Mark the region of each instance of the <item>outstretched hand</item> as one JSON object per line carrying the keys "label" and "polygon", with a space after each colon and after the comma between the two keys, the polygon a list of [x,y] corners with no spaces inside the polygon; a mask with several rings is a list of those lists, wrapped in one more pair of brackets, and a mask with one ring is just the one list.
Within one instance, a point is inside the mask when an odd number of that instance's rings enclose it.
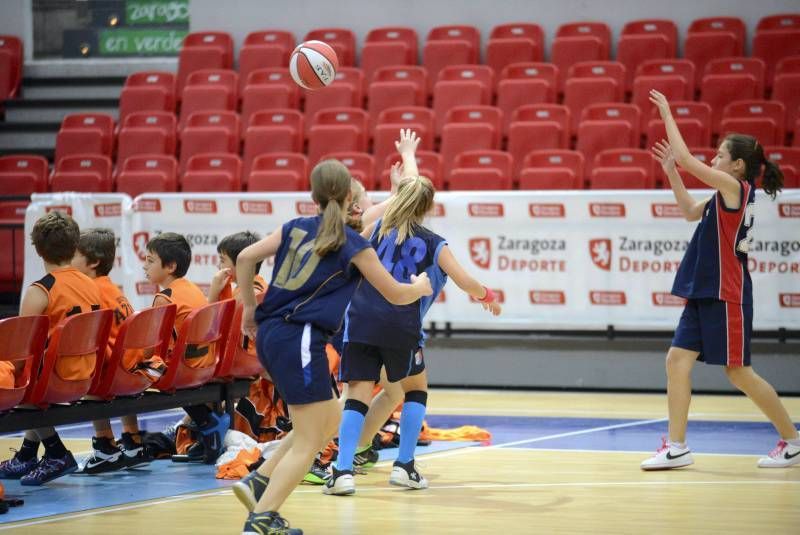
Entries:
{"label": "outstretched hand", "polygon": [[403,172],[404,168],[402,162],[395,162],[390,169],[390,177],[391,187],[393,191],[398,187],[403,178]]}
{"label": "outstretched hand", "polygon": [[399,139],[395,142],[395,146],[399,154],[415,154],[417,147],[420,143],[420,139],[412,129],[401,129]]}
{"label": "outstretched hand", "polygon": [[658,91],[654,89],[649,92],[649,98],[650,102],[654,104],[657,108],[662,119],[662,120],[666,120],[671,114],[669,103],[665,95]]}
{"label": "outstretched hand", "polygon": [[501,306],[498,302],[494,301],[489,303],[481,302],[482,307],[486,310],[490,312],[494,316],[498,316],[503,311]]}
{"label": "outstretched hand", "polygon": [[671,172],[676,170],[676,162],[670,145],[667,141],[662,139],[661,141],[655,143],[651,149],[652,151],[653,158],[659,162],[664,172],[668,174]]}

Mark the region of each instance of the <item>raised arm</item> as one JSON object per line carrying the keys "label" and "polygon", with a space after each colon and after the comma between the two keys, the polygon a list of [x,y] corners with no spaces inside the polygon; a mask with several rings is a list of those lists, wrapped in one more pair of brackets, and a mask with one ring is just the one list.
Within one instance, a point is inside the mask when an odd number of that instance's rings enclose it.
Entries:
{"label": "raised arm", "polygon": [[674,158],[670,144],[666,141],[657,142],[652,148],[653,157],[661,164],[662,168],[667,176],[678,205],[687,221],[695,221],[700,219],[707,200],[702,201],[698,201],[690,195],[685,187],[677,170]]}
{"label": "raised arm", "polygon": [[438,261],[439,266],[453,281],[462,290],[480,302],[484,309],[489,311],[496,316],[500,314],[502,310],[501,305],[494,300],[494,293],[469,274],[457,261],[448,246],[444,246],[439,254]]}
{"label": "raised arm", "polygon": [[255,267],[257,263],[276,254],[281,243],[282,233],[282,228],[278,228],[266,237],[247,247],[239,253],[236,262],[236,276],[239,289],[239,294],[244,305],[242,325],[242,332],[251,339],[255,339],[257,327],[255,322],[254,315],[257,302],[253,282],[255,274]]}
{"label": "raised arm", "polygon": [[385,211],[400,182],[406,178],[418,175],[419,171],[416,161],[416,151],[420,141],[415,132],[409,129],[401,129],[399,139],[395,143],[396,148],[401,158],[401,163],[394,163],[390,169],[391,193],[389,197],[380,203],[374,205],[364,212],[362,216],[362,222],[365,228],[381,217]]}
{"label": "raised arm", "polygon": [[706,165],[692,155],[684,140],[672,115],[668,101],[663,94],[655,90],[650,90],[650,101],[657,106],[662,119],[664,121],[667,135],[676,163],[710,187],[719,191],[723,196],[726,205],[732,208],[738,205],[741,188],[739,181],[728,173],[714,169]]}
{"label": "raised arm", "polygon": [[418,276],[411,275],[412,284],[399,283],[392,277],[381,263],[374,249],[370,247],[361,251],[352,258],[352,262],[371,285],[386,299],[394,305],[402,305],[412,303],[425,296],[431,295],[433,291],[427,274],[423,273]]}

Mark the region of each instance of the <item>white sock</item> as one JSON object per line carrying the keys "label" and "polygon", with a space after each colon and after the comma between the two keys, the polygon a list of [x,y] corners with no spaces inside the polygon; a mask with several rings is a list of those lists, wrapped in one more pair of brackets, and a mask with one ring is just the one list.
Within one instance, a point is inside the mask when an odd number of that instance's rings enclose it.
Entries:
{"label": "white sock", "polygon": [[684,442],[678,442],[670,441],[669,445],[672,448],[680,450],[684,450],[687,449],[687,444]]}

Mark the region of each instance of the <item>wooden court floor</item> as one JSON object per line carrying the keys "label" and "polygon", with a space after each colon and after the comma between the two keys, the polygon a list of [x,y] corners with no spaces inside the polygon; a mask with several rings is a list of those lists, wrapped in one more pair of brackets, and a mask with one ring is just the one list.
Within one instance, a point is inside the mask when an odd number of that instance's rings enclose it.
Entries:
{"label": "wooden court floor", "polygon": [[[548,422],[590,422],[580,429],[548,435],[546,430],[530,430],[515,424],[516,440],[495,441],[491,446],[462,448],[419,457],[421,471],[432,483],[425,491],[405,491],[388,486],[390,462],[379,463],[369,474],[357,477],[357,494],[349,497],[324,496],[318,487],[300,486],[285,504],[282,514],[307,534],[578,533],[672,533],[778,534],[800,533],[800,465],[788,469],[768,470],[756,468],[757,455],[726,454],[724,440],[716,453],[694,453],[695,465],[681,470],[650,473],[641,472],[638,463],[659,445],[659,434],[646,437],[651,449],[631,452],[625,441],[640,440],[639,428],[663,423],[666,412],[663,395],[544,393],[489,391],[434,390],[429,399],[431,419],[441,415],[500,417],[497,421],[522,422],[543,418]],[[239,533],[246,514],[229,490],[216,490],[38,519],[0,526],[0,531],[27,533],[133,534],[138,533]],[[745,397],[695,396],[691,418],[734,426],[746,422],[764,422],[764,418]],[[550,447],[547,441],[553,438],[580,438],[584,447]],[[800,417],[800,398],[784,399],[796,422]],[[74,451],[88,451],[88,440],[69,443]],[[763,454],[774,446],[776,436],[765,442]],[[17,440],[1,439],[0,448],[16,444]],[[728,436],[736,440],[736,427]]]}

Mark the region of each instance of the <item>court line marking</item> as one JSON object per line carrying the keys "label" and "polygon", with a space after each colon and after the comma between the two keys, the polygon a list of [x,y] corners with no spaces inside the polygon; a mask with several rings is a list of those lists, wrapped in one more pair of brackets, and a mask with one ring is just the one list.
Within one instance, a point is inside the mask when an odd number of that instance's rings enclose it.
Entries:
{"label": "court line marking", "polygon": [[[652,455],[654,451],[622,450],[581,449],[563,448],[535,448],[513,447],[506,447],[502,450],[522,451],[551,452],[563,453],[568,452],[615,454],[621,454]],[[713,453],[692,451],[692,456],[711,456],[734,457],[745,457],[749,458],[758,457],[763,457],[767,454],[753,454],[731,453]]]}
{"label": "court line marking", "polygon": [[[609,482],[587,481],[547,483],[496,483],[474,484],[435,485],[428,488],[425,492],[440,490],[476,489],[509,488],[530,488],[589,487],[656,486],[719,485],[723,486],[738,485],[800,485],[800,481],[782,480],[760,480],[751,480],[687,481],[680,480],[670,481],[621,481]],[[225,490],[179,496],[153,501],[142,502],[130,505],[63,515],[56,517],[50,517],[28,522],[23,522],[4,526],[0,524],[0,531],[71,520],[98,515],[190,500],[232,494],[230,489]],[[408,489],[385,487],[359,487],[358,493],[397,492],[407,492]],[[299,489],[292,492],[302,494],[322,494],[319,488],[312,489]]]}

